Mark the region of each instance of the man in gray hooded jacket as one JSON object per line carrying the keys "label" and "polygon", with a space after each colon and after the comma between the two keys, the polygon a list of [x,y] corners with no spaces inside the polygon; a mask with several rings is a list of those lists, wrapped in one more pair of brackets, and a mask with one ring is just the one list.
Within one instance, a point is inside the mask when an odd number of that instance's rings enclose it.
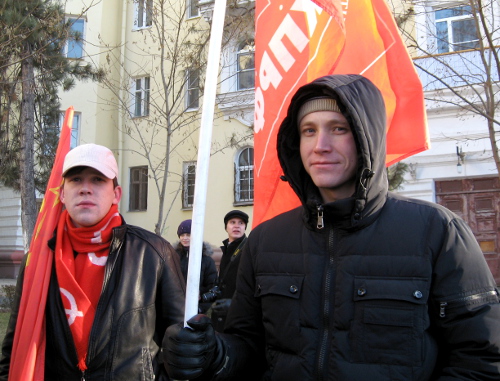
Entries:
{"label": "man in gray hooded jacket", "polygon": [[278,134],[278,155],[285,177],[302,202],[302,206],[262,223],[251,232],[241,260],[236,291],[223,334],[214,334],[208,317],[198,314],[188,322],[193,330],[174,325],[168,328],[163,343],[165,365],[170,375],[179,379],[199,377],[203,379],[328,380],[369,381],[390,380],[500,380],[500,303],[495,283],[473,234],[465,222],[444,207],[428,202],[406,198],[389,192],[385,168],[386,111],[381,93],[368,79],[357,75],[335,75],[320,78],[300,88],[293,98]]}

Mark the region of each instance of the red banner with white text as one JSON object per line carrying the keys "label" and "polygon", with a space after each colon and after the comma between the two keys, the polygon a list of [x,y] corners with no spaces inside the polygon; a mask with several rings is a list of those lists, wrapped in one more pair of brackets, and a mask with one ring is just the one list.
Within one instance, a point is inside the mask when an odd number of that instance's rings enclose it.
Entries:
{"label": "red banner with white text", "polygon": [[29,250],[24,272],[23,289],[16,325],[10,365],[9,381],[38,381],[44,379],[45,348],[45,308],[49,281],[52,268],[52,260],[53,254],[47,246],[47,242],[52,236],[62,211],[62,204],[59,199],[59,193],[62,182],[62,169],[65,156],[70,149],[71,133],[74,112],[71,106],[66,112],[61,132],[55,159],[40,211],[38,215]]}
{"label": "red banner with white text", "polygon": [[387,166],[430,147],[422,86],[411,59],[401,38],[393,17],[384,0],[298,0],[292,1],[256,0],[256,11],[255,55],[256,65],[254,145],[255,155],[255,193],[253,217],[254,226],[276,215],[299,205],[299,201],[287,183],[280,180],[282,173],[276,154],[276,137],[279,126],[285,115],[291,98],[299,87],[321,76],[331,74],[361,74],[370,79],[382,91],[387,109]]}

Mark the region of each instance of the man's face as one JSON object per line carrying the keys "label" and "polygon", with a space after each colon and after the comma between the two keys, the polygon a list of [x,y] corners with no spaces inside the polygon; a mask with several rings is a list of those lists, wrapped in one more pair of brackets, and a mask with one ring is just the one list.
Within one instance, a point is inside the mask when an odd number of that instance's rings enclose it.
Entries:
{"label": "man's face", "polygon": [[324,202],[331,202],[352,196],[355,190],[355,186],[357,166],[357,151],[354,137],[348,122],[341,113],[330,111],[318,111],[306,115],[301,121],[299,126],[301,159],[306,171],[311,177],[314,183],[318,187]]}
{"label": "man's face", "polygon": [[190,245],[190,233],[184,233],[179,236],[179,237],[181,244],[185,247],[189,247]]}
{"label": "man's face", "polygon": [[228,221],[226,227],[226,232],[228,233],[229,241],[230,242],[231,242],[241,237],[245,234],[246,227],[245,222],[241,219],[236,217],[229,220]]}
{"label": "man's face", "polygon": [[121,198],[122,190],[120,186],[114,188],[113,184],[113,180],[107,178],[98,171],[89,167],[87,167],[80,172],[65,177],[63,186],[60,196],[60,200],[65,206],[72,220],[76,227],[89,227],[94,225],[101,221],[108,212],[113,204],[118,204]]}

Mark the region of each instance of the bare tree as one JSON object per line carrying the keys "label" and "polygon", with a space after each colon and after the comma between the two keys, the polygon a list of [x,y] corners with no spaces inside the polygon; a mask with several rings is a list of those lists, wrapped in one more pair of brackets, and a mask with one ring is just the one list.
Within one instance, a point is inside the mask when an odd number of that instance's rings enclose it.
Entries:
{"label": "bare tree", "polygon": [[[171,160],[174,154],[186,161],[196,160],[196,143],[192,142],[193,135],[199,127],[201,115],[199,107],[202,101],[204,79],[210,30],[210,23],[202,17],[189,18],[187,12],[192,11],[182,2],[174,0],[162,0],[152,2],[142,1],[136,2],[139,15],[136,27],[143,27],[136,32],[141,38],[141,43],[128,44],[125,49],[118,47],[110,50],[110,65],[119,64],[122,73],[119,84],[109,80],[104,83],[115,95],[115,100],[102,100],[102,102],[120,109],[124,121],[123,130],[135,144],[137,148],[131,150],[145,158],[148,165],[148,174],[154,183],[159,203],[158,212],[154,230],[160,236],[165,227],[168,214],[177,196],[181,193],[184,174],[171,171]],[[224,46],[236,39],[253,38],[253,2],[243,5],[236,0],[229,1],[225,24]],[[248,128],[248,133],[229,137],[226,144],[216,146],[213,152],[222,150],[226,147],[239,144],[253,137],[252,130]],[[176,190],[167,205],[167,184],[175,185]],[[188,141],[193,150],[182,150],[183,143]],[[211,14],[209,8],[204,15]],[[138,85],[131,89],[131,83]],[[148,67],[147,71],[143,69],[144,65]],[[143,80],[147,74],[147,83]],[[136,89],[139,95],[133,94]]]}
{"label": "bare tree", "polygon": [[491,0],[468,0],[461,2],[440,2],[438,7],[429,7],[425,1],[403,2],[406,6],[396,15],[397,19],[404,21],[402,30],[410,49],[414,49],[419,57],[414,62],[426,86],[426,100],[440,104],[442,108],[448,106],[458,110],[458,116],[472,113],[483,118],[487,124],[489,141],[498,173],[500,174],[499,137],[500,127],[500,119],[498,118],[500,65],[498,46],[499,40],[499,13],[498,2]]}

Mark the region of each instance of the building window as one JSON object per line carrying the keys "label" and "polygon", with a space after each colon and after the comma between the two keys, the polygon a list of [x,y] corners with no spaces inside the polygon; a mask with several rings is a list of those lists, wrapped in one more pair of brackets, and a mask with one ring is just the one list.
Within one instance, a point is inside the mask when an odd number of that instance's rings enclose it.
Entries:
{"label": "building window", "polygon": [[197,109],[199,106],[199,70],[197,69],[190,68],[186,70],[187,79],[186,80],[187,86],[187,90],[186,105],[188,109]]}
{"label": "building window", "polygon": [[184,162],[183,165],[183,208],[192,208],[194,201],[194,195],[196,172],[196,162]]}
{"label": "building window", "polygon": [[153,5],[153,0],[136,0],[135,7],[135,13],[134,28],[139,29],[149,27],[152,25]]}
{"label": "building window", "polygon": [[254,148],[245,148],[237,155],[236,159],[235,194],[235,203],[242,203],[253,202],[254,196]]}
{"label": "building window", "polygon": [[134,87],[133,92],[134,96],[133,111],[133,116],[136,117],[145,116],[149,115],[150,89],[150,77],[143,77],[141,78],[136,78],[134,81]]}
{"label": "building window", "polygon": [[192,18],[197,17],[200,15],[199,6],[198,8],[199,0],[187,0],[187,8],[188,18]]}
{"label": "building window", "polygon": [[68,22],[70,26],[70,30],[68,38],[66,42],[65,49],[65,57],[73,59],[79,59],[83,58],[83,42],[84,36],[85,20],[80,18],[68,18]]}
{"label": "building window", "polygon": [[254,59],[255,47],[254,40],[249,40],[241,43],[238,49],[237,56],[237,82],[238,90],[241,90],[254,88],[255,74],[255,64]]}
{"label": "building window", "polygon": [[143,211],[147,210],[148,184],[148,166],[142,166],[138,167],[130,167],[130,186],[129,211]]}
{"label": "building window", "polygon": [[452,8],[436,10],[435,14],[436,30],[438,53],[444,53],[472,49],[479,47],[478,35],[475,23],[470,6],[461,6]]}
{"label": "building window", "polygon": [[[71,135],[70,149],[72,149],[79,145],[79,136],[81,120],[81,114],[74,111]],[[60,115],[60,120],[59,125],[61,130],[64,122],[65,112],[61,112]]]}

